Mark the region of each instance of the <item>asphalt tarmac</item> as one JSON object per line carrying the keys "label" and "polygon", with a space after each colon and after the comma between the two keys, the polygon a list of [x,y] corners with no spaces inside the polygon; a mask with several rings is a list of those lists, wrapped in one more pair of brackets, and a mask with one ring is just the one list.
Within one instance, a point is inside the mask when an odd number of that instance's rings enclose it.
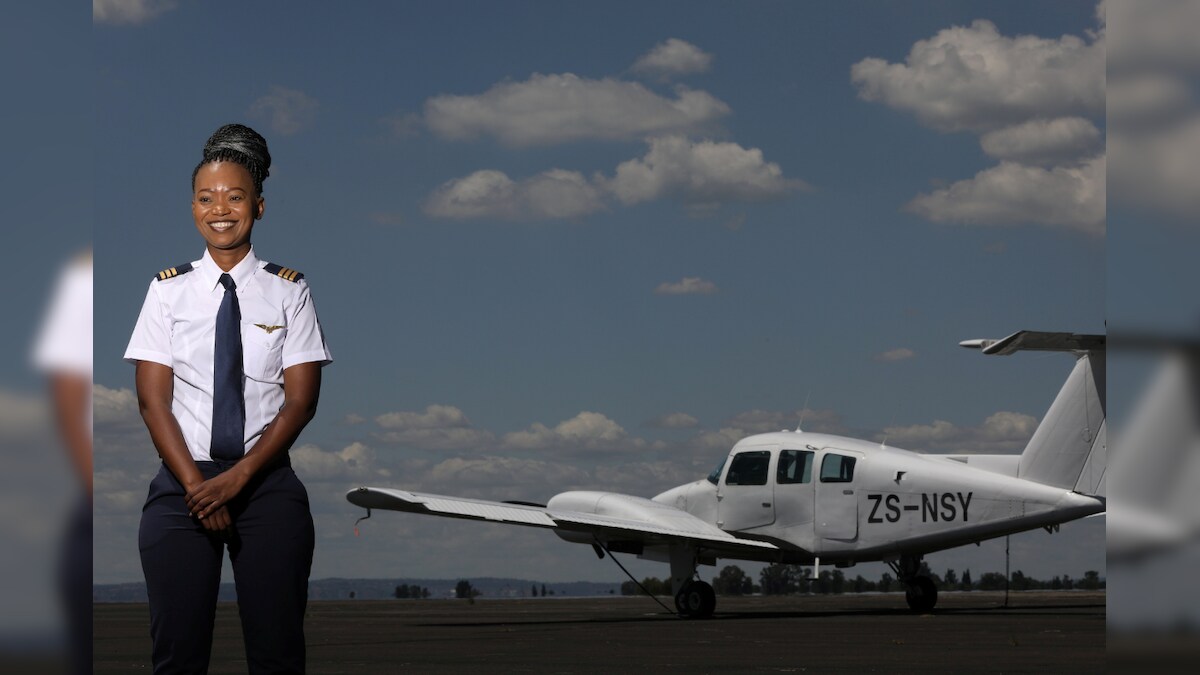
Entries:
{"label": "asphalt tarmac", "polygon": [[[902,594],[719,598],[716,616],[707,620],[680,620],[645,597],[442,600],[328,601],[310,603],[306,625],[309,672],[315,675],[347,673],[614,673],[659,672],[704,673],[819,672],[949,673],[1102,672],[1105,666],[1105,596],[1103,592],[1013,592],[1005,609],[1003,592],[942,593],[937,610],[920,616],[907,611]],[[94,610],[94,673],[149,672],[148,610],[144,604],[96,604]],[[211,674],[247,673],[236,606],[222,602],[218,609]]]}

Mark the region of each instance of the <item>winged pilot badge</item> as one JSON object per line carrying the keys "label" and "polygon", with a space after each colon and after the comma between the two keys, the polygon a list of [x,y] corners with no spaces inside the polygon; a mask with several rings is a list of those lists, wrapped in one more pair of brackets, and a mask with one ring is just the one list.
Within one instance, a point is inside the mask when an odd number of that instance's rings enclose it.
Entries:
{"label": "winged pilot badge", "polygon": [[264,330],[267,334],[271,334],[276,330],[284,327],[285,326],[277,325],[255,324],[254,325]]}

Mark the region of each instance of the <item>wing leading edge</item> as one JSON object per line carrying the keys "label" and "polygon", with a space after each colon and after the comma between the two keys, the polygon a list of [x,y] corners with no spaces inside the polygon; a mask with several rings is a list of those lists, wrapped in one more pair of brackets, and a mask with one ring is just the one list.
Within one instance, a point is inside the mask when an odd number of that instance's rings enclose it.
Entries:
{"label": "wing leading edge", "polygon": [[421,493],[386,488],[360,487],[347,493],[347,501],[361,507],[553,529],[564,534],[591,534],[603,541],[636,541],[650,546],[675,543],[687,543],[718,555],[760,559],[780,549],[772,543],[738,538],[683,511],[655,503],[656,509],[670,509],[669,524],[601,515],[577,511]]}

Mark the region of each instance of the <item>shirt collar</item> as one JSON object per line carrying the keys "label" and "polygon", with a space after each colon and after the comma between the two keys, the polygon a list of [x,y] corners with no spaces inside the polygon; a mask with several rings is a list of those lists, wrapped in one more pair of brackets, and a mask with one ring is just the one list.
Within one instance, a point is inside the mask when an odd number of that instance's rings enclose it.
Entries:
{"label": "shirt collar", "polygon": [[[228,272],[232,277],[238,289],[244,289],[259,266],[259,261],[252,247],[243,260]],[[200,262],[199,270],[207,288],[214,291],[219,285],[219,277],[224,273],[211,257],[206,248]]]}

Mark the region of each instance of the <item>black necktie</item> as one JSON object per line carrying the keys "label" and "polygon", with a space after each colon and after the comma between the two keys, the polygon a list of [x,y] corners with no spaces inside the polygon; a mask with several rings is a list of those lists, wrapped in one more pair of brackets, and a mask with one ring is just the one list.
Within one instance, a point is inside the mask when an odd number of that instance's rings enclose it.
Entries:
{"label": "black necktie", "polygon": [[233,460],[240,458],[244,453],[245,408],[243,394],[243,374],[242,343],[240,331],[240,308],[236,293],[236,286],[230,274],[222,274],[219,281],[226,290],[217,315],[215,337],[213,408],[210,454],[214,459]]}

